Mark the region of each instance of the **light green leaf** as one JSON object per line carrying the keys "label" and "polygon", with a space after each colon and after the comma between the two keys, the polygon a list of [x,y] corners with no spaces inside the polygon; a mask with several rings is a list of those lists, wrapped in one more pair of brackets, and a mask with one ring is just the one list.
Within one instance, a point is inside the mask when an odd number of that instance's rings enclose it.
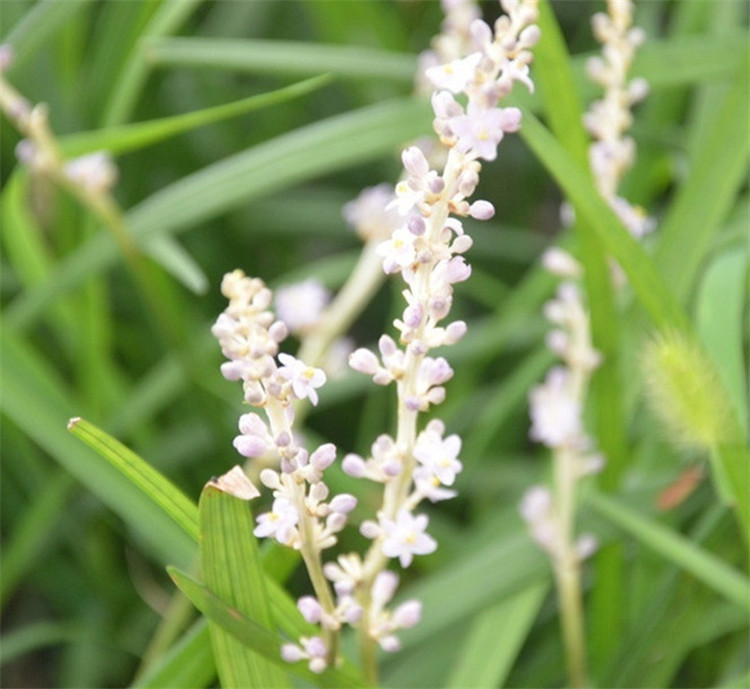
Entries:
{"label": "light green leaf", "polygon": [[163,475],[124,445],[102,430],[86,420],[77,417],[70,420],[68,430],[111,464],[139,489],[189,536],[194,540],[198,541],[198,513],[195,504]]}
{"label": "light green leaf", "polygon": [[206,687],[211,684],[216,675],[216,670],[210,640],[208,625],[205,619],[201,618],[194,624],[160,661],[152,666],[130,686],[135,688],[152,689],[160,689],[167,687],[178,689],[194,689]]}
{"label": "light green leaf", "polygon": [[38,445],[119,515],[149,547],[149,551],[163,562],[176,562],[187,565],[192,562],[196,552],[194,541],[197,537],[197,508],[193,507],[195,518],[192,539],[181,525],[166,516],[162,509],[146,494],[121,472],[66,432],[65,427],[71,416],[82,407],[79,402],[69,398],[62,384],[51,370],[46,367],[44,360],[28,342],[11,335],[5,327],[2,333],[2,356],[0,366],[3,389],[0,401],[2,412]]}
{"label": "light green leaf", "polygon": [[297,675],[312,682],[317,686],[334,687],[365,687],[369,685],[346,662],[341,669],[330,668],[318,675],[311,672],[304,663],[287,664],[280,656],[280,642],[276,634],[264,628],[218,597],[206,587],[178,569],[171,567],[167,569],[175,583],[200,611],[247,646]]}
{"label": "light green leaf", "polygon": [[140,149],[201,127],[264,108],[271,107],[308,94],[331,82],[330,76],[322,75],[273,91],[253,96],[234,102],[169,117],[69,135],[60,138],[59,143],[62,151],[66,156],[73,157],[100,150],[106,150],[112,154],[116,155]]}
{"label": "light green leaf", "polygon": [[737,417],[741,422],[746,438],[748,434],[748,425],[747,375],[743,353],[743,320],[748,308],[747,275],[747,254],[744,245],[730,251],[726,251],[715,258],[707,268],[699,291],[696,306],[697,328],[707,352],[711,356],[734,407]]}
{"label": "light green leaf", "polygon": [[340,77],[363,78],[412,83],[416,69],[416,60],[414,56],[355,46],[335,45],[273,40],[238,40],[181,37],[146,41],[143,46],[144,56],[152,65],[167,66],[196,66],[248,72],[255,74],[267,74],[287,76],[308,76],[326,72]]}
{"label": "light green leaf", "polygon": [[689,540],[655,521],[643,516],[620,501],[602,494],[592,493],[586,496],[586,501],[594,511],[628,533],[660,555],[691,574],[718,593],[734,603],[750,611],[750,580],[718,558],[694,544]]}
{"label": "light green leaf", "polygon": [[480,613],[475,620],[465,641],[456,666],[445,687],[461,689],[468,687],[475,689],[493,689],[503,685],[542,605],[550,587],[549,582],[540,582],[518,593],[514,596]]}
{"label": "light green leaf", "polygon": [[585,220],[585,227],[596,233],[607,251],[616,259],[625,272],[637,296],[658,327],[672,326],[681,330],[687,327],[687,316],[659,273],[650,257],[622,225],[612,209],[600,196],[594,187],[589,174],[578,165],[549,131],[529,111],[524,112],[521,134],[527,144],[552,175]]}
{"label": "light green leaf", "polygon": [[716,103],[713,127],[705,136],[691,163],[688,176],[681,185],[659,230],[659,240],[655,260],[678,299],[684,302],[689,294],[707,249],[732,207],[738,190],[747,181],[748,157],[750,150],[750,130],[747,126],[750,104],[750,80],[747,69],[750,62],[745,51],[745,67],[738,76],[722,102]]}
{"label": "light green leaf", "polygon": [[[199,503],[201,570],[208,587],[233,607],[273,634],[274,628],[257,542],[253,532],[252,514],[246,501],[232,496],[209,483],[202,491]],[[223,687],[289,687],[287,676],[279,667],[246,647],[219,625],[209,624],[216,666]]]}

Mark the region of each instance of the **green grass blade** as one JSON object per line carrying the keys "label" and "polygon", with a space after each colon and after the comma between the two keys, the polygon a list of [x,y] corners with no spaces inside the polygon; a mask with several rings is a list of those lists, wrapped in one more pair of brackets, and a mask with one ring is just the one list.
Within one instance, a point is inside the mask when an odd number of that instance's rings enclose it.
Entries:
{"label": "green grass blade", "polygon": [[599,196],[588,174],[576,163],[555,138],[530,112],[525,110],[521,134],[527,144],[552,175],[585,220],[585,226],[597,234],[605,248],[619,263],[625,272],[638,298],[657,326],[661,327],[670,326],[683,330],[687,328],[687,318],[681,306],[659,273],[650,257],[622,225],[608,204]]}
{"label": "green grass blade", "polygon": [[705,348],[712,359],[722,380],[743,428],[745,438],[748,438],[748,402],[746,385],[747,373],[743,352],[743,320],[748,308],[747,275],[747,255],[745,247],[739,246],[736,250],[724,252],[715,258],[706,270],[698,295],[696,307],[697,328]]}
{"label": "green grass blade", "polygon": [[60,26],[92,0],[69,0],[63,3],[56,0],[43,0],[35,5],[3,38],[1,42],[12,46],[14,51],[14,60],[8,71],[11,72],[20,66],[38,50],[52,34],[59,30]]}
{"label": "green grass blade", "polygon": [[271,107],[308,94],[330,83],[331,76],[321,75],[279,89],[222,105],[164,118],[69,135],[61,138],[59,142],[62,152],[67,156],[73,157],[99,150],[106,150],[115,155],[137,150],[207,125],[215,123],[264,108]]}
{"label": "green grass blade", "polygon": [[[102,120],[105,125],[111,126],[127,121],[148,76],[149,66],[144,59],[140,47],[136,46],[123,66],[117,83],[111,91],[109,99],[105,106]],[[202,2],[202,0],[166,0],[154,14],[142,33],[143,37],[158,37],[170,34],[177,29]]]}
{"label": "green grass blade", "polygon": [[[199,503],[201,568],[207,587],[239,611],[248,616],[265,629],[273,633],[273,620],[264,582],[264,577],[257,542],[253,532],[252,513],[246,501],[232,496],[209,483],[202,491]],[[289,687],[287,675],[276,665],[249,649],[218,625],[210,624],[215,663],[223,687]]]}
{"label": "green grass blade", "polygon": [[[188,176],[154,194],[129,212],[126,219],[135,241],[146,242],[149,238],[183,230],[226,211],[302,181],[370,160],[391,152],[395,146],[429,129],[429,113],[420,100],[399,99],[330,118],[259,145]],[[101,232],[61,262],[45,282],[21,296],[6,311],[6,324],[11,327],[27,327],[55,299],[90,275],[106,269],[121,257],[112,238]]]}
{"label": "green grass blade", "polygon": [[[707,133],[691,164],[690,173],[680,188],[660,229],[655,260],[676,296],[682,301],[687,299],[706,251],[734,203],[737,192],[747,179],[748,154],[750,150],[750,130],[747,126],[750,104],[750,81],[746,66],[737,77],[732,88],[728,91],[723,101],[715,104],[715,116],[712,128]],[[750,62],[745,51],[745,63]]]}
{"label": "green grass blade", "polygon": [[77,417],[70,420],[68,429],[72,434],[94,450],[120,472],[152,501],[193,540],[198,541],[198,512],[195,504],[164,476],[124,445],[102,430],[84,419]]}
{"label": "green grass blade", "polygon": [[312,673],[304,663],[287,664],[282,659],[280,653],[280,642],[277,635],[258,624],[217,596],[206,587],[178,569],[171,567],[167,569],[175,583],[200,611],[247,646],[285,669],[311,682],[316,686],[337,687],[367,687],[367,683],[348,666],[339,669],[330,668],[319,675]]}
{"label": "green grass blade", "polygon": [[416,68],[416,61],[413,55],[396,53],[366,48],[359,46],[329,45],[301,42],[266,40],[241,40],[198,38],[171,38],[145,41],[143,48],[145,57],[152,65],[167,66],[195,66],[283,76],[307,76],[327,72],[339,77],[396,81],[406,84],[412,84]]}
{"label": "green grass blade", "polygon": [[452,689],[461,689],[469,686],[475,689],[493,689],[504,685],[508,675],[550,588],[549,582],[542,582],[534,585],[520,592],[513,597],[480,613],[473,625],[466,640],[457,665],[445,686]]}
{"label": "green grass blade", "polygon": [[[28,343],[9,334],[6,327],[2,334],[2,356],[0,363],[4,391],[0,399],[0,410],[38,445],[121,517],[138,534],[140,542],[147,544],[150,552],[163,562],[191,563],[197,551],[194,544],[183,528],[165,516],[162,510],[134,484],[112,465],[102,461],[99,455],[85,447],[64,429],[72,413],[81,408],[79,402],[68,399],[63,386],[42,364],[43,360]],[[194,534],[197,534],[197,507],[196,512]]]}
{"label": "green grass blade", "polygon": [[600,515],[628,533],[663,557],[691,574],[718,593],[734,603],[750,611],[750,580],[713,555],[697,546],[687,539],[655,521],[642,516],[619,501],[600,494],[591,493],[587,498],[587,503]]}
{"label": "green grass blade", "polygon": [[46,543],[51,539],[60,514],[64,511],[66,502],[70,496],[74,484],[71,477],[61,472],[51,479],[41,494],[37,496],[20,521],[16,522],[15,527],[3,547],[3,555],[0,561],[0,608],[4,607],[10,595],[34,562]]}
{"label": "green grass blade", "polygon": [[193,625],[162,659],[148,670],[131,685],[135,689],[159,689],[165,687],[177,689],[196,689],[209,686],[217,675],[211,646],[208,626],[205,619],[200,619]]}

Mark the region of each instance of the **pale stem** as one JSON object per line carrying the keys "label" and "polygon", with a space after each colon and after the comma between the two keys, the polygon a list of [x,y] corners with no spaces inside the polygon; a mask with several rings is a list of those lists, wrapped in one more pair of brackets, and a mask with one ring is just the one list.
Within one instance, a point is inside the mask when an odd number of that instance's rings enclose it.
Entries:
{"label": "pale stem", "polygon": [[586,651],[583,614],[580,559],[576,551],[574,531],[577,477],[576,472],[577,453],[568,448],[561,448],[555,454],[554,460],[555,481],[560,532],[560,552],[554,559],[556,583],[570,687],[577,689],[587,686]]}

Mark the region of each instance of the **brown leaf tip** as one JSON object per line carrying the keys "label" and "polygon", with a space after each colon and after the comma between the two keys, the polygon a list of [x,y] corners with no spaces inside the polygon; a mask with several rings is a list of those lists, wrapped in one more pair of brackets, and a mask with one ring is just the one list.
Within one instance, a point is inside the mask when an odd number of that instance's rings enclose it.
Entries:
{"label": "brown leaf tip", "polygon": [[82,420],[81,417],[76,416],[70,419],[67,425],[67,430],[71,430]]}
{"label": "brown leaf tip", "polygon": [[240,466],[237,465],[228,472],[217,478],[212,478],[207,484],[235,497],[248,501],[258,497],[260,493],[253,483],[249,480]]}

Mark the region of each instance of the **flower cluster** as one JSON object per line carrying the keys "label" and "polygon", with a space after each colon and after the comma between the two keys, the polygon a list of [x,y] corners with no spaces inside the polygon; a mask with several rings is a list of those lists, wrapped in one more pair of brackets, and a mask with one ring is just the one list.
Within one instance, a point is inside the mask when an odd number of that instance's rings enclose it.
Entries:
{"label": "flower cluster", "polygon": [[[316,285],[310,294],[286,290],[276,302],[285,317],[277,321],[269,309],[273,296],[261,280],[248,278],[240,270],[225,276],[222,289],[230,304],[212,328],[228,361],[221,368],[226,378],[243,382],[246,403],[262,408],[266,418],[255,412],[242,415],[234,445],[247,458],[277,457],[280,469],[265,468],[259,475],[263,484],[274,492],[272,508],[257,518],[256,537],[270,537],[301,552],[316,594],[298,600],[299,612],[322,632],[284,645],[282,655],[288,661],[306,660],[311,670],[319,672],[336,660],[337,634],[344,624],[362,628],[363,657],[372,657],[371,643],[391,652],[400,647],[396,632],[418,623],[422,606],[410,600],[388,610],[398,584],[398,576],[387,568],[392,559],[406,569],[417,556],[432,553],[438,545],[427,531],[428,516],[414,512],[421,501],[437,502],[456,496],[452,486],[461,470],[461,440],[435,418],[419,431],[418,415],[444,400],[453,371],[445,358],[428,355],[433,348],[456,343],[467,331],[463,320],[447,321],[453,302],[453,285],[468,279],[472,271],[462,255],[473,245],[460,218],[490,219],[495,212],[489,201],[469,201],[477,186],[482,160],[493,160],[502,137],[520,127],[520,110],[497,106],[517,80],[532,88],[528,72],[532,47],[538,38],[536,0],[501,0],[507,13],[491,27],[474,16],[467,31],[474,52],[426,70],[433,87],[434,128],[448,153],[441,173],[432,168],[423,150],[413,145],[402,153],[406,176],[388,196],[382,188],[370,189],[344,210],[388,275],[399,273],[406,283],[404,312],[394,323],[400,335],[398,342],[386,334],[379,339],[378,354],[361,347],[349,356],[349,366],[372,377],[380,385],[396,384],[398,399],[398,428],[395,438],[383,433],[374,441],[369,458],[349,453],[341,463],[346,474],[383,484],[383,502],[374,519],[364,519],[359,531],[373,543],[364,557],[352,552],[324,565],[320,552],[334,544],[357,500],[348,493],[331,498],[322,474],[335,461],[336,447],[327,443],[308,454],[292,433],[295,400],[317,401],[317,389],[326,381],[323,371],[278,350],[291,326],[304,336],[306,327],[314,333],[326,325],[325,297]],[[336,299],[345,304],[348,297],[340,293]]]}
{"label": "flower cluster", "polygon": [[[544,382],[531,390],[529,397],[531,422],[530,438],[552,449],[558,469],[555,473],[558,493],[573,495],[575,483],[583,476],[600,471],[604,458],[592,451],[593,442],[585,432],[582,416],[590,376],[600,363],[600,354],[592,347],[588,313],[583,303],[580,290],[575,281],[581,274],[581,267],[570,254],[557,247],[545,252],[542,262],[548,271],[564,279],[558,289],[556,297],[545,305],[545,316],[555,327],[547,336],[547,345],[563,362],[550,370]],[[528,491],[522,502],[520,513],[529,524],[533,538],[558,561],[566,556],[572,518],[572,505],[559,506],[548,487],[536,486]],[[578,558],[585,557],[593,551],[595,544],[592,536],[582,536],[575,547]]]}
{"label": "flower cluster", "polygon": [[617,193],[620,180],[633,164],[635,157],[635,141],[625,134],[632,124],[631,108],[648,94],[648,85],[644,78],[627,79],[637,47],[645,41],[645,34],[640,28],[632,26],[633,12],[633,0],[608,0],[608,13],[596,13],[591,20],[596,39],[602,44],[602,54],[588,59],[587,68],[590,78],[604,89],[604,97],[594,102],[584,117],[584,124],[594,140],[589,149],[590,163],[599,190],[634,237],[640,238],[654,229],[656,223],[639,207],[633,205]]}

